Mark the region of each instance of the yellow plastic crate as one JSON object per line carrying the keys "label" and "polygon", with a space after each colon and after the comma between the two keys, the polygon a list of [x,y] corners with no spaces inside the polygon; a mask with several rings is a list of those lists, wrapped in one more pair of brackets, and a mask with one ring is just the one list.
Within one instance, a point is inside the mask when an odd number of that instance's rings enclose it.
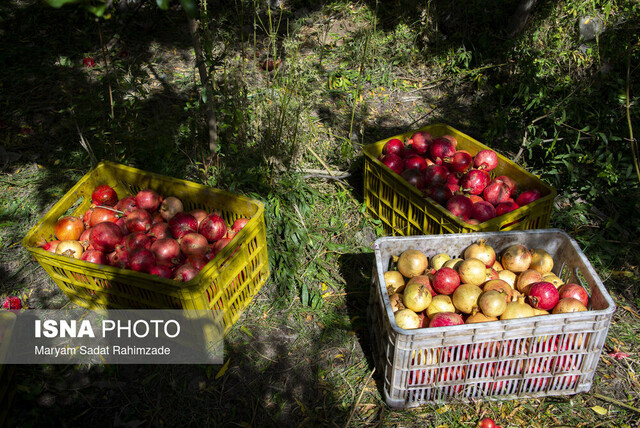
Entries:
{"label": "yellow plastic crate", "polygon": [[433,124],[365,146],[364,183],[365,202],[368,210],[373,217],[382,221],[386,235],[403,236],[510,230],[543,229],[548,227],[556,190],[502,155],[498,153],[499,164],[491,173],[492,177],[503,175],[511,176],[517,183],[519,188],[528,189],[538,189],[541,193],[541,198],[516,210],[477,225],[468,224],[428,197],[423,196],[421,192],[378,160],[387,141],[395,137],[406,142],[416,131],[427,131],[435,138],[448,134],[454,136],[458,142],[457,149],[467,150],[472,156],[489,147],[461,132],[445,124]]}
{"label": "yellow plastic crate", "polygon": [[[65,194],[24,237],[22,244],[35,258],[72,302],[89,309],[167,309],[222,310],[225,333],[230,329],[269,277],[269,271],[264,214],[264,206],[261,202],[199,184],[144,171],[115,163],[105,161],[96,166]],[[185,210],[202,209],[208,212],[217,210],[228,224],[241,217],[250,218],[246,225],[218,255],[205,266],[195,278],[187,282],[180,282],[143,273],[90,263],[50,253],[38,247],[43,238],[48,241],[54,238],[53,228],[57,219],[64,214],[81,215],[91,204],[91,192],[99,184],[106,184],[114,188],[120,198],[135,194],[140,190],[151,187],[165,197],[174,196],[182,200]]]}

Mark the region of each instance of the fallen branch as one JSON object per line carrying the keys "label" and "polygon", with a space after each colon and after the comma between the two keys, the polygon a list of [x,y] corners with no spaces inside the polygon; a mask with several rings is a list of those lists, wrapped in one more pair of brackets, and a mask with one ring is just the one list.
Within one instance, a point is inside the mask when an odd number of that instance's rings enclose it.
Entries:
{"label": "fallen branch", "polygon": [[367,386],[375,371],[375,367],[369,374],[366,379],[364,385],[356,402],[353,407],[348,420],[347,421],[344,427],[348,427],[352,418],[353,418],[354,414],[358,407],[361,399]]}
{"label": "fallen branch", "polygon": [[339,171],[336,173],[328,173],[327,171],[318,169],[302,169],[300,170],[307,175],[302,176],[304,179],[309,178],[318,178],[340,180],[350,177],[351,175],[349,172]]}
{"label": "fallen branch", "polygon": [[594,393],[592,397],[597,398],[627,409],[635,412],[640,413],[640,409],[636,407],[631,406],[618,400],[609,397],[596,393]]}

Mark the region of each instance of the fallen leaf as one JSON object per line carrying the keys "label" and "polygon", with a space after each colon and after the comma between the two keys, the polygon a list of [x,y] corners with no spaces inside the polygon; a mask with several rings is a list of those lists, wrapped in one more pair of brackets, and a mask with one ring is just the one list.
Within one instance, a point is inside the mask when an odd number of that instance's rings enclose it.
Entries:
{"label": "fallen leaf", "polygon": [[591,408],[593,411],[601,415],[607,415],[608,412],[607,409],[604,408],[600,406],[595,406]]}
{"label": "fallen leaf", "polygon": [[219,370],[214,379],[216,379],[216,380],[223,376],[226,372],[229,366],[230,360],[229,358],[224,364],[220,370]]}

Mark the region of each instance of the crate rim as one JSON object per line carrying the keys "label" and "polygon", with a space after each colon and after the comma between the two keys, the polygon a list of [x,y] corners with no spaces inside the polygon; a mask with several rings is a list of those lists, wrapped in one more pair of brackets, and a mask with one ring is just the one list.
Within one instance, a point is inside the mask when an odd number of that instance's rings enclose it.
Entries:
{"label": "crate rim", "polygon": [[[463,237],[470,240],[485,238],[489,235],[502,234],[511,234],[515,235],[528,234],[544,234],[557,233],[564,236],[569,242],[582,256],[586,258],[575,240],[562,229],[551,228],[547,229],[460,233],[441,235],[384,236],[375,240],[373,246],[375,257],[375,264],[380,296],[388,317],[390,326],[394,332],[406,336],[419,336],[424,335],[445,337],[454,327],[456,332],[471,333],[488,325],[496,326],[524,326],[537,322],[534,317],[506,320],[502,320],[472,324],[465,324],[454,326],[429,328],[427,327],[409,330],[398,327],[391,311],[390,304],[383,281],[384,268],[380,256],[380,246],[388,242],[424,239],[428,240],[445,239],[449,237]],[[594,277],[596,285],[600,290],[608,305],[606,309],[592,310],[562,314],[552,314],[544,315],[545,319],[570,320],[591,319],[595,316],[608,316],[614,313],[616,309],[616,305],[598,275],[589,263],[586,267]]]}
{"label": "crate rim", "polygon": [[[372,161],[381,168],[385,168],[390,173],[395,174],[392,170],[381,162],[372,152],[373,148],[383,144],[392,139],[397,138],[404,141],[405,137],[419,131],[426,131],[432,128],[439,127],[454,131],[469,140],[483,149],[487,149],[495,151],[499,159],[508,160],[512,165],[523,173],[530,175],[541,186],[550,193],[534,201],[540,204],[555,200],[558,191],[552,186],[542,180],[537,176],[529,172],[521,166],[507,158],[497,151],[454,127],[442,122],[432,123],[419,128],[376,141],[363,147],[363,153]],[[405,183],[407,188],[413,195],[424,199],[430,202],[439,212],[457,223],[460,222],[462,227],[478,232],[486,231],[490,227],[503,221],[511,214],[512,215],[516,210],[521,215],[526,216],[527,212],[534,209],[532,206],[524,205],[513,211],[491,219],[477,225],[470,224],[453,214],[443,206],[427,196],[415,187]],[[504,229],[509,226],[508,224],[503,226]]]}
{"label": "crate rim", "polygon": [[[100,265],[77,259],[72,259],[73,263],[93,270],[97,269],[107,274],[119,274],[125,273],[136,278],[147,280],[152,279],[166,287],[175,290],[176,288],[186,291],[199,288],[201,279],[219,258],[229,257],[237,245],[238,240],[245,237],[248,232],[243,227],[232,239],[195,277],[188,281],[182,282],[167,278],[106,265]],[[141,174],[165,181],[178,182],[188,187],[204,189],[257,205],[257,210],[245,227],[251,227],[264,212],[264,203],[256,199],[215,188],[202,184],[157,173],[148,171],[106,160],[102,160],[81,177],[73,186],[66,191],[65,195],[79,189],[98,169],[111,168]],[[47,218],[47,214],[63,206],[63,199],[59,199],[56,203],[49,207],[36,223],[25,235],[21,240],[21,244],[28,252],[37,254],[42,257],[51,258],[66,263],[70,261],[68,257],[49,252],[39,247],[30,245],[29,242],[35,235]]]}

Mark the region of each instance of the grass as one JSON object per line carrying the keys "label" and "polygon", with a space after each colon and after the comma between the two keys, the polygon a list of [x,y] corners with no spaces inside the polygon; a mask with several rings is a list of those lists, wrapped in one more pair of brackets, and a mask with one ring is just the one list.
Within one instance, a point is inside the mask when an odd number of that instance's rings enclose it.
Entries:
{"label": "grass", "polygon": [[[287,2],[285,9],[266,9],[263,2],[226,2],[224,8],[208,11],[211,21],[203,34],[212,78],[220,139],[217,167],[209,158],[204,103],[183,12],[176,7],[166,12],[145,5],[135,12],[118,10],[99,24],[78,8],[50,9],[35,1],[14,0],[0,7],[3,22],[0,131],[2,171],[0,177],[0,294],[20,295],[32,308],[59,308],[71,303],[19,245],[26,231],[91,167],[92,159],[107,159],[248,195],[264,202],[272,277],[226,338],[225,366],[85,366],[18,366],[14,375],[15,395],[9,426],[48,426],[56,418],[70,424],[172,426],[176,425],[255,426],[471,426],[488,415],[504,426],[637,426],[640,389],[637,379],[639,343],[635,335],[639,315],[638,178],[634,170],[626,117],[627,85],[632,125],[637,123],[638,6],[632,1],[540,3],[524,32],[511,39],[499,29],[515,7],[508,1],[488,12],[485,3],[469,1],[463,9],[447,1]],[[484,401],[398,410],[385,405],[380,372],[374,371],[366,315],[373,262],[371,242],[383,234],[379,222],[366,214],[362,192],[362,146],[424,124],[441,121],[453,125],[518,162],[559,190],[550,226],[562,228],[576,238],[618,305],[590,393],[514,401]],[[594,41],[580,40],[577,19],[599,13],[607,29]],[[258,67],[265,58],[282,58],[282,65],[271,73]],[[82,67],[84,56],[95,57],[96,68]],[[630,355],[620,360],[608,355],[619,351]],[[345,174],[339,181],[319,175]]]}

